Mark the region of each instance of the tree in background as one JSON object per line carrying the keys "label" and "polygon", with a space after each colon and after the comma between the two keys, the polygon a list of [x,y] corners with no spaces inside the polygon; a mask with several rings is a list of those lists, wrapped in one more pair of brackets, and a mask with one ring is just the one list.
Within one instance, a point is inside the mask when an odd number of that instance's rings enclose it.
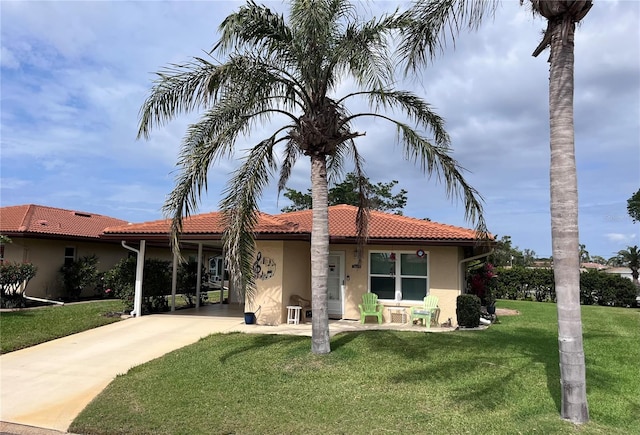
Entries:
{"label": "tree in background", "polygon": [[627,210],[634,223],[636,222],[640,222],[640,189],[630,197],[627,202]]}
{"label": "tree in background", "polygon": [[[530,4],[534,14],[546,18],[547,25],[542,40],[533,52],[536,57],[550,47],[549,102],[550,136],[550,193],[551,230],[558,313],[558,342],[560,358],[561,416],[575,423],[586,423],[589,419],[587,398],[580,301],[580,263],[579,252],[577,175],[575,159],[573,102],[574,84],[574,40],[576,24],[586,16],[593,4],[592,0],[530,0]],[[462,27],[477,28],[486,14],[494,12],[498,2],[489,0],[416,0],[406,14],[405,32],[399,50],[411,69],[432,59],[443,50],[448,37],[454,37]]]}
{"label": "tree in background", "polygon": [[[329,189],[328,194],[328,206],[344,204],[358,206],[365,200],[370,209],[386,212],[391,212],[400,215],[407,202],[407,191],[403,188],[396,195],[391,191],[398,183],[397,179],[387,183],[379,182],[375,184],[371,183],[368,177],[360,176],[360,180],[355,173],[351,172],[345,176],[344,181]],[[309,188],[306,194],[295,190],[286,188],[284,196],[292,202],[292,204],[282,209],[282,212],[289,212],[312,209],[311,190]],[[365,194],[365,198],[360,197]],[[359,188],[363,185],[363,189]]]}
{"label": "tree in background", "polygon": [[[311,351],[319,355],[330,352],[327,293],[329,247],[328,218],[328,181],[341,171],[346,159],[353,160],[358,180],[363,176],[362,159],[354,141],[366,133],[354,130],[353,124],[364,116],[388,122],[395,128],[406,159],[416,163],[424,173],[437,175],[449,195],[463,200],[466,217],[476,223],[479,234],[486,234],[481,198],[463,177],[459,164],[451,157],[450,141],[442,120],[427,103],[412,92],[394,90],[396,68],[391,38],[399,25],[396,15],[385,15],[364,22],[355,6],[346,0],[290,0],[288,17],[250,1],[226,18],[219,27],[221,38],[207,58],[195,58],[183,65],[173,65],[161,71],[140,111],[141,117],[138,136],[148,138],[151,130],[186,112],[205,111],[196,123],[189,126],[181,147],[176,185],[163,206],[164,213],[172,219],[171,238],[174,251],[178,251],[183,218],[197,208],[202,192],[206,190],[208,169],[234,153],[239,136],[249,136],[256,126],[267,126],[272,132],[252,146],[228,182],[220,209],[227,223],[223,241],[231,278],[235,288],[251,297],[256,288],[251,270],[255,247],[253,229],[257,221],[259,199],[272,175],[279,172],[278,190],[284,189],[297,159],[309,158],[311,170],[312,213],[311,256],[312,328]],[[367,231],[367,203],[360,203],[356,225],[363,244]],[[349,110],[352,99],[369,106],[365,113]],[[345,79],[350,79],[349,94],[336,95]],[[402,120],[391,118],[390,113],[403,116]],[[271,125],[269,121],[283,121],[278,125]]]}
{"label": "tree in background", "polygon": [[586,248],[586,244],[579,244],[579,253],[580,263],[586,263],[591,262],[591,257],[589,253]]}
{"label": "tree in background", "polygon": [[625,266],[631,269],[633,282],[637,285],[640,285],[638,280],[639,276],[640,262],[640,254],[638,246],[630,246],[625,250],[620,250],[617,255],[618,260],[616,265]]}
{"label": "tree in background", "polygon": [[591,262],[596,263],[601,265],[605,265],[607,264],[607,260],[604,257],[595,255],[597,256],[591,256]]}
{"label": "tree in background", "polygon": [[511,236],[506,235],[498,239],[494,248],[494,252],[489,256],[488,261],[495,266],[499,267],[514,266],[529,267],[533,265],[536,258],[536,252],[530,249],[525,249],[522,251],[517,247],[512,246]]}

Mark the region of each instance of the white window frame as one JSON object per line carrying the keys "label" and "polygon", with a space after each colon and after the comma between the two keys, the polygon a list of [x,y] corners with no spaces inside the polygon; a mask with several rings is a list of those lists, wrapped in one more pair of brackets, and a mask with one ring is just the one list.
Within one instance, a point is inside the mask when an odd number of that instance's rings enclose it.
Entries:
{"label": "white window frame", "polygon": [[402,278],[418,278],[426,280],[426,296],[430,295],[430,274],[431,270],[430,261],[430,251],[423,251],[427,262],[427,276],[403,275],[401,273],[401,255],[417,255],[417,250],[413,251],[409,250],[371,250],[367,252],[368,262],[368,269],[367,280],[368,291],[372,293],[371,284],[371,277],[387,277],[390,275],[374,274],[371,273],[371,254],[396,254],[395,266],[395,270],[392,275],[395,279],[395,299],[380,299],[381,302],[422,302],[422,299],[418,300],[402,299]]}

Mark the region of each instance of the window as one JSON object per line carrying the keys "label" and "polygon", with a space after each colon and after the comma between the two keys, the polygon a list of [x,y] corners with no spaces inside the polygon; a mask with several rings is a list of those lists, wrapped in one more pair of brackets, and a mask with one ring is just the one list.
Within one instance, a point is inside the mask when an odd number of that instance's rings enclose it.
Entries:
{"label": "window", "polygon": [[73,247],[65,247],[64,256],[64,266],[72,264],[75,260],[75,248]]}
{"label": "window", "polygon": [[225,285],[222,281],[227,281],[229,278],[228,270],[224,269],[223,268],[224,259],[221,255],[216,257],[209,257],[208,278],[209,283],[215,285]]}
{"label": "window", "polygon": [[422,251],[419,251],[421,255],[415,252],[369,252],[369,287],[371,292],[377,294],[380,299],[421,301],[428,293],[428,255]]}

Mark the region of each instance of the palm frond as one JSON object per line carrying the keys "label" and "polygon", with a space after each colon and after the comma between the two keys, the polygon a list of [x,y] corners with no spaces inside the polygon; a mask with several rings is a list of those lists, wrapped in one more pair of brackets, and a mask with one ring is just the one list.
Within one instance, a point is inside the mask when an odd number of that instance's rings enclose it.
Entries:
{"label": "palm frond", "polygon": [[178,115],[195,110],[203,105],[203,91],[208,88],[211,80],[219,74],[219,68],[212,64],[205,61],[196,60],[182,65],[173,64],[157,73],[158,78],[154,82],[150,94],[144,102],[139,112],[140,122],[137,138],[148,138],[151,130],[155,127],[161,126]]}
{"label": "palm frond", "polygon": [[[341,102],[351,97],[358,96],[364,96],[368,97],[370,106],[377,112],[381,107],[385,109],[397,109],[409,116],[409,119],[421,128],[425,128],[431,131],[435,141],[438,145],[447,146],[450,144],[450,139],[444,127],[444,119],[432,110],[431,106],[418,96],[408,91],[398,91],[383,89],[372,90],[352,93],[345,96],[338,101]],[[359,113],[345,118],[343,122],[349,122],[356,118],[366,116],[374,115],[370,113]]]}
{"label": "palm frond", "polygon": [[297,160],[302,154],[301,150],[297,145],[295,141],[292,140],[291,136],[287,136],[287,143],[285,147],[284,154],[284,158],[281,167],[280,176],[278,182],[278,195],[284,190],[291,174],[291,172]]}
{"label": "palm frond", "polygon": [[421,170],[430,176],[435,174],[437,179],[443,183],[448,197],[454,199],[461,199],[464,205],[466,220],[474,223],[478,237],[484,239],[488,233],[486,222],[484,218],[482,205],[483,199],[476,189],[470,186],[462,174],[465,170],[450,154],[450,148],[446,146],[433,145],[409,126],[395,121],[397,128],[399,141],[404,145],[404,157],[418,164]]}
{"label": "palm frond", "polygon": [[281,140],[274,135],[262,141],[251,149],[240,168],[235,171],[225,190],[225,196],[219,205],[224,217],[226,229],[223,238],[223,243],[230,274],[233,280],[234,287],[251,300],[255,292],[255,284],[252,269],[252,262],[255,244],[254,239],[254,229],[258,221],[258,202],[262,192],[276,166],[273,150],[275,144]]}
{"label": "palm frond", "polygon": [[407,60],[407,69],[416,69],[420,64],[424,64],[433,59],[444,50],[449,38],[455,46],[456,37],[463,28],[473,30],[477,29],[487,14],[493,16],[499,4],[499,0],[415,0],[409,10],[397,18],[397,24],[402,34],[402,41],[399,48],[399,56]]}
{"label": "palm frond", "polygon": [[375,18],[364,23],[353,22],[348,24],[346,30],[337,40],[331,56],[329,65],[325,70],[331,72],[332,76],[340,77],[343,73],[348,71],[356,80],[360,86],[377,88],[385,86],[392,82],[394,67],[389,48],[391,44],[390,38],[397,19],[393,16],[386,15],[380,18]]}
{"label": "palm frond", "polygon": [[273,12],[264,5],[258,5],[252,0],[239,8],[238,12],[233,13],[223,20],[218,29],[222,36],[212,50],[224,54],[232,50],[236,50],[245,48],[250,50],[254,49],[258,52],[272,52],[291,43],[292,36],[291,31],[287,25],[283,16]]}

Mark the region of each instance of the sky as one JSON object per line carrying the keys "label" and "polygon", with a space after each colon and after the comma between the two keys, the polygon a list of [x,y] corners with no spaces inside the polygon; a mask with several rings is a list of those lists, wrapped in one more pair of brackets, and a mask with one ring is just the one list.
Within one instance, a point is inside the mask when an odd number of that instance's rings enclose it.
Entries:
{"label": "sky", "polygon": [[[217,27],[224,18],[244,3],[237,1],[4,1],[0,2],[1,36],[0,75],[0,206],[36,204],[106,215],[137,223],[163,218],[161,207],[173,187],[180,144],[188,124],[198,119],[198,113],[181,117],[152,132],[150,140],[136,140],[140,108],[150,90],[155,73],[171,63],[181,63],[210,50],[218,39]],[[548,50],[536,58],[531,56],[547,23],[517,1],[505,0],[495,15],[474,32],[464,32],[430,65],[405,79],[399,70],[396,89],[409,90],[423,97],[444,120],[452,141],[452,155],[466,170],[465,179],[482,194],[488,230],[500,237],[508,234],[519,249],[531,249],[540,257],[551,256],[549,184]],[[590,254],[608,258],[630,245],[639,244],[640,223],[633,223],[626,210],[627,201],[640,187],[640,1],[598,0],[577,30],[575,48],[575,136],[579,191],[580,240]],[[404,215],[470,228],[474,225],[465,221],[463,205],[448,198],[443,186],[403,159],[393,126],[379,121],[362,121],[353,127],[367,134],[356,143],[365,160],[366,174],[372,182],[398,181],[398,187],[409,191]],[[209,169],[209,190],[202,198],[199,212],[216,211],[225,185],[244,151],[280,126],[265,125],[237,142],[238,155]],[[277,192],[275,179],[261,197],[260,210],[277,214],[289,202]],[[310,187],[309,161],[299,160],[287,187],[303,191]],[[359,2],[362,13],[374,15],[408,5],[404,1]],[[283,1],[261,1],[274,10],[287,11]]]}

